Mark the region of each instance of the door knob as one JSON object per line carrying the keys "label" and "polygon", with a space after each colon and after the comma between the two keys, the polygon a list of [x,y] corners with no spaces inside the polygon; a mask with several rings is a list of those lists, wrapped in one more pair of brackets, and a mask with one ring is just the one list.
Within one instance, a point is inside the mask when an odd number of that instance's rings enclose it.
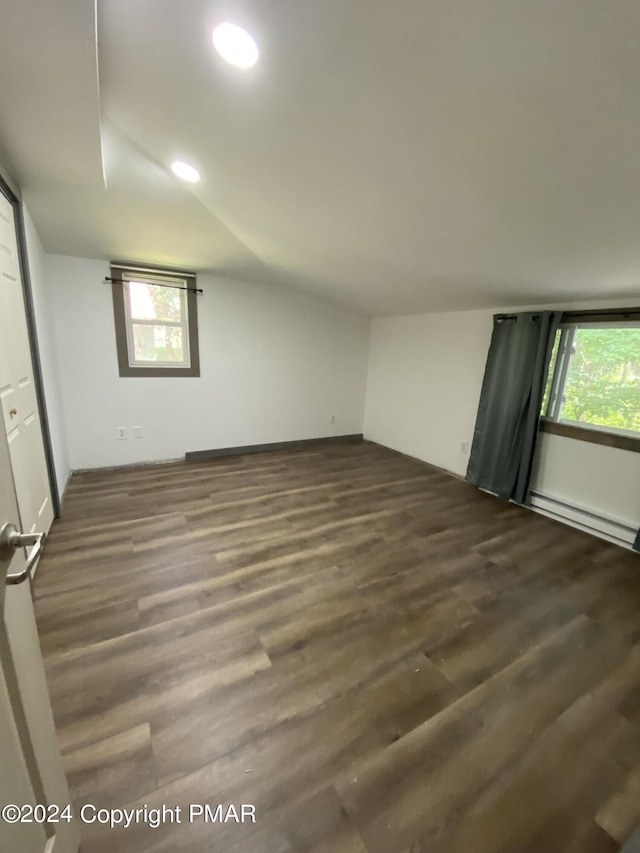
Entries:
{"label": "door knob", "polygon": [[14,524],[6,522],[0,526],[0,562],[9,563],[18,548],[34,545],[35,546],[30,554],[22,571],[6,575],[6,583],[12,585],[21,583],[29,577],[32,569],[41,553],[46,533],[37,533],[25,534],[18,531]]}
{"label": "door knob", "polygon": [[12,408],[9,412],[10,417],[13,417],[17,415],[17,410],[16,408]]}

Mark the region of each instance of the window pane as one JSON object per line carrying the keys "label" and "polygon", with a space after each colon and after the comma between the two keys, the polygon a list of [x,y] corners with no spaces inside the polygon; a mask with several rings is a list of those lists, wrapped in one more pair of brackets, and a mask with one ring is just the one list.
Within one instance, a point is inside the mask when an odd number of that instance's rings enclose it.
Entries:
{"label": "window pane", "polygon": [[627,326],[616,328],[578,328],[575,333],[574,348],[570,359],[560,419],[640,432],[640,329]]}
{"label": "window pane", "polygon": [[540,412],[543,415],[547,414],[547,410],[556,367],[560,341],[562,333],[562,329],[557,329],[552,350],[544,393],[542,402]]}
{"label": "window pane", "polygon": [[183,339],[183,327],[156,325],[142,325],[133,323],[132,327],[134,347],[134,361],[139,362],[156,362],[185,363],[185,349]]}
{"label": "window pane", "polygon": [[128,285],[131,319],[159,320],[181,322],[182,318],[183,291],[151,284],[139,281],[130,281]]}

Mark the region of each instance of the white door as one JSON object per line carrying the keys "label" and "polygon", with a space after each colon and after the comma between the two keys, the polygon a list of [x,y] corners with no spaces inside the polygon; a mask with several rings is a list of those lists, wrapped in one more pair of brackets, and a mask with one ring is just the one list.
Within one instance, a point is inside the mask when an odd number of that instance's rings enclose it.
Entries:
{"label": "white door", "polygon": [[0,191],[0,400],[19,509],[19,519],[23,532],[48,531],[53,519],[53,511],[30,351],[17,242],[14,207]]}
{"label": "white door", "polygon": [[[7,573],[20,574],[26,565],[25,549],[17,549],[11,558],[0,559],[0,852],[5,853],[76,853],[79,844],[77,818],[67,808],[70,798],[58,748],[36,628],[29,580],[10,586],[5,581]],[[0,429],[0,527],[6,522],[18,523],[18,509],[5,431]],[[14,806],[19,808],[21,820],[16,823]],[[45,817],[58,820],[44,821]]]}

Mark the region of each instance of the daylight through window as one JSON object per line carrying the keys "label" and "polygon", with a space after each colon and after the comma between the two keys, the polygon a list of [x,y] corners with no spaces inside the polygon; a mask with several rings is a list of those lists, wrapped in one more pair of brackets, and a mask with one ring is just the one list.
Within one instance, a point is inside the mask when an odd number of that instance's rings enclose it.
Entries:
{"label": "daylight through window", "polygon": [[567,324],[559,329],[555,340],[541,413],[554,421],[620,433],[640,434],[640,324],[625,323],[613,324]]}
{"label": "daylight through window", "polygon": [[119,373],[123,377],[162,377],[199,376],[196,279],[193,274],[113,265],[111,275]]}
{"label": "daylight through window", "polygon": [[[130,366],[162,364],[167,366],[188,367],[190,362],[188,334],[188,309],[185,291],[156,285],[149,281],[138,281],[130,280],[124,284],[125,294],[129,362]],[[175,280],[176,285],[186,287],[186,281]]]}

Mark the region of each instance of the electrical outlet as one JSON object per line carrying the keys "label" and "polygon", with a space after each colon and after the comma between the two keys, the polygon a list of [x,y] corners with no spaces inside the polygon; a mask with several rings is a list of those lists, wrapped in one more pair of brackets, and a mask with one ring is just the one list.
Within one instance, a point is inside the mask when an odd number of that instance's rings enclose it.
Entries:
{"label": "electrical outlet", "polygon": [[126,435],[126,427],[117,427],[117,436],[118,440],[126,440],[127,436]]}
{"label": "electrical outlet", "polygon": [[463,454],[467,453],[468,449],[468,442],[462,442],[460,446],[460,452]]}
{"label": "electrical outlet", "polygon": [[133,435],[134,439],[142,439],[143,435],[143,427],[141,426],[134,426],[133,429]]}
{"label": "electrical outlet", "polygon": [[329,420],[330,423],[333,424],[336,422],[336,418],[335,414],[331,414]]}

